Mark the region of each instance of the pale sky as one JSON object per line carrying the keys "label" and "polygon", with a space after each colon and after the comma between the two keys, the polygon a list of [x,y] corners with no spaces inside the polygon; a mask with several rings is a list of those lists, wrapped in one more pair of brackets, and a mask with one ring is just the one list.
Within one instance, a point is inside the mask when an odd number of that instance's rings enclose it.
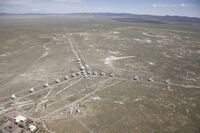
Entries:
{"label": "pale sky", "polygon": [[0,12],[3,13],[68,13],[91,12],[103,12],[124,13],[142,14],[159,15],[174,15],[185,16],[200,17],[200,0],[0,0]]}

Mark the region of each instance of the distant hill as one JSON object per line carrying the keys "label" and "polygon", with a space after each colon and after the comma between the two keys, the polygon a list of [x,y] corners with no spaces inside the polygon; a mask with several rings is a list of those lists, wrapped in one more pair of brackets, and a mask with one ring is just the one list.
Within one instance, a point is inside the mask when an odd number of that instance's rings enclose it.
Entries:
{"label": "distant hill", "polygon": [[116,20],[123,22],[140,22],[153,23],[157,23],[159,24],[164,23],[177,22],[181,22],[185,23],[189,22],[196,23],[200,23],[200,18],[193,17],[179,16],[163,16],[147,15],[130,14],[128,13],[73,13],[69,15],[73,15],[88,16],[105,17],[111,17]]}
{"label": "distant hill", "polygon": [[34,13],[20,14],[16,14],[0,13],[0,16],[5,16],[10,15],[8,16],[19,15],[66,15],[81,16],[85,16],[102,17],[106,17],[114,19],[118,21],[125,22],[130,22],[147,23],[155,23],[159,24],[166,23],[180,22],[185,23],[200,23],[200,18],[193,17],[179,16],[163,16],[145,15],[141,15],[125,13],[79,13],[61,14],[50,14]]}

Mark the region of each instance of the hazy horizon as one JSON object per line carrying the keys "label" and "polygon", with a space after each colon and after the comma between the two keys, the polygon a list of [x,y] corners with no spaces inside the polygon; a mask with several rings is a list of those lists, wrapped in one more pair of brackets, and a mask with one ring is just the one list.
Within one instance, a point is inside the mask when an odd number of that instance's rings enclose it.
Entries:
{"label": "hazy horizon", "polygon": [[200,1],[196,0],[151,0],[147,1],[143,0],[136,1],[126,0],[121,1],[119,0],[108,0],[110,1],[103,0],[99,1],[85,0],[0,0],[0,12],[3,13],[8,13],[23,14],[30,13],[53,14],[58,14],[81,13],[107,13],[105,12],[112,13],[128,13],[142,15],[152,15],[167,16],[165,15],[173,16],[177,16],[200,17]]}

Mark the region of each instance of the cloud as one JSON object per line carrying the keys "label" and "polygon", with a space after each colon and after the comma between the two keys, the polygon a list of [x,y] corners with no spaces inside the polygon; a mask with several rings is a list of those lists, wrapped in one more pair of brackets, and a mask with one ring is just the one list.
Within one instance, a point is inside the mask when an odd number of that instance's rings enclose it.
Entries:
{"label": "cloud", "polygon": [[32,9],[30,10],[32,11],[40,11],[42,9],[34,8]]}
{"label": "cloud", "polygon": [[186,4],[182,3],[178,5],[181,7],[194,7],[196,5],[190,4]]}
{"label": "cloud", "polygon": [[158,6],[155,4],[153,4],[152,7],[154,7],[154,8]]}
{"label": "cloud", "polygon": [[0,0],[0,6],[21,6],[26,5],[24,6],[31,4],[37,4],[44,3],[48,4],[49,3],[81,3],[84,1],[80,0]]}
{"label": "cloud", "polygon": [[32,0],[0,0],[0,6],[18,6],[25,5],[32,2]]}
{"label": "cloud", "polygon": [[53,2],[59,2],[72,3],[82,3],[82,0],[53,0]]}
{"label": "cloud", "polygon": [[179,4],[153,4],[152,6],[153,8],[160,7],[164,8],[173,7],[192,7],[196,6],[192,4],[187,4],[181,3]]}

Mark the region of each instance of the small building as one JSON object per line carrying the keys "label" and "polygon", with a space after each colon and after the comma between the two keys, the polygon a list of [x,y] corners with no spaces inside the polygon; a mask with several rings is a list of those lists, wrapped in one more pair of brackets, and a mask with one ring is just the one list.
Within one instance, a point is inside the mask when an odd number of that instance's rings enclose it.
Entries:
{"label": "small building", "polygon": [[82,75],[84,73],[86,73],[85,70],[81,70]]}
{"label": "small building", "polygon": [[75,54],[75,58],[78,58],[79,57],[77,53]]}
{"label": "small building", "polygon": [[89,76],[87,75],[83,75],[83,78],[87,78]]}
{"label": "small building", "polygon": [[80,113],[80,109],[77,109],[76,112],[79,113]]}
{"label": "small building", "polygon": [[36,131],[37,129],[37,127],[31,124],[30,126],[29,124],[29,129],[32,133]]}
{"label": "small building", "polygon": [[76,63],[80,66],[83,64],[81,63],[83,62],[79,61]]}
{"label": "small building", "polygon": [[4,108],[6,107],[1,107],[0,105],[0,110],[6,109]]}
{"label": "small building", "polygon": [[11,94],[11,99],[14,100],[16,99],[16,97],[14,93],[12,96]]}
{"label": "small building", "polygon": [[110,77],[115,77],[115,75],[116,74],[112,73],[111,72]]}
{"label": "small building", "polygon": [[58,83],[61,81],[58,79],[56,79],[55,82]]}
{"label": "small building", "polygon": [[80,70],[85,70],[85,68],[82,64],[80,67]]}
{"label": "small building", "polygon": [[67,76],[65,76],[64,79],[67,80],[70,78]]}
{"label": "small building", "polygon": [[68,109],[68,113],[71,114],[75,111],[75,107],[74,106],[70,106]]}
{"label": "small building", "polygon": [[87,74],[91,74],[91,71],[87,71]]}
{"label": "small building", "polygon": [[25,121],[21,121],[18,123],[14,122],[18,125],[18,127],[25,129],[27,126]]}
{"label": "small building", "polygon": [[82,60],[80,58],[76,58],[76,62],[78,62]]}
{"label": "small building", "polygon": [[100,75],[102,76],[105,76],[105,73],[103,72],[102,71]]}
{"label": "small building", "polygon": [[89,65],[88,64],[84,65],[87,67],[85,68],[89,68]]}
{"label": "small building", "polygon": [[71,77],[75,77],[77,75],[74,73],[72,73]]}
{"label": "small building", "polygon": [[94,70],[93,75],[98,75],[97,71],[95,71]]}
{"label": "small building", "polygon": [[82,111],[80,109],[75,106],[72,106],[68,107],[67,111],[69,114],[80,113]]}
{"label": "small building", "polygon": [[34,88],[30,88],[29,92],[34,92]]}
{"label": "small building", "polygon": [[165,83],[168,85],[171,85],[171,81],[168,79],[166,81],[165,79]]}
{"label": "small building", "polygon": [[82,63],[79,61],[75,62],[79,65]]}
{"label": "small building", "polygon": [[49,85],[50,84],[46,83],[45,82],[44,87],[48,87]]}
{"label": "small building", "polygon": [[14,120],[15,123],[19,124],[20,122],[24,122],[28,119],[27,118],[21,115],[18,115]]}
{"label": "small building", "polygon": [[150,76],[148,80],[148,81],[153,82],[154,81],[154,77],[152,76]]}
{"label": "small building", "polygon": [[87,78],[88,76],[86,72],[83,72],[82,74],[84,78]]}
{"label": "small building", "polygon": [[139,76],[137,75],[136,75],[132,78],[135,80],[139,80]]}
{"label": "small building", "polygon": [[79,72],[76,73],[77,76],[81,74],[80,70]]}

